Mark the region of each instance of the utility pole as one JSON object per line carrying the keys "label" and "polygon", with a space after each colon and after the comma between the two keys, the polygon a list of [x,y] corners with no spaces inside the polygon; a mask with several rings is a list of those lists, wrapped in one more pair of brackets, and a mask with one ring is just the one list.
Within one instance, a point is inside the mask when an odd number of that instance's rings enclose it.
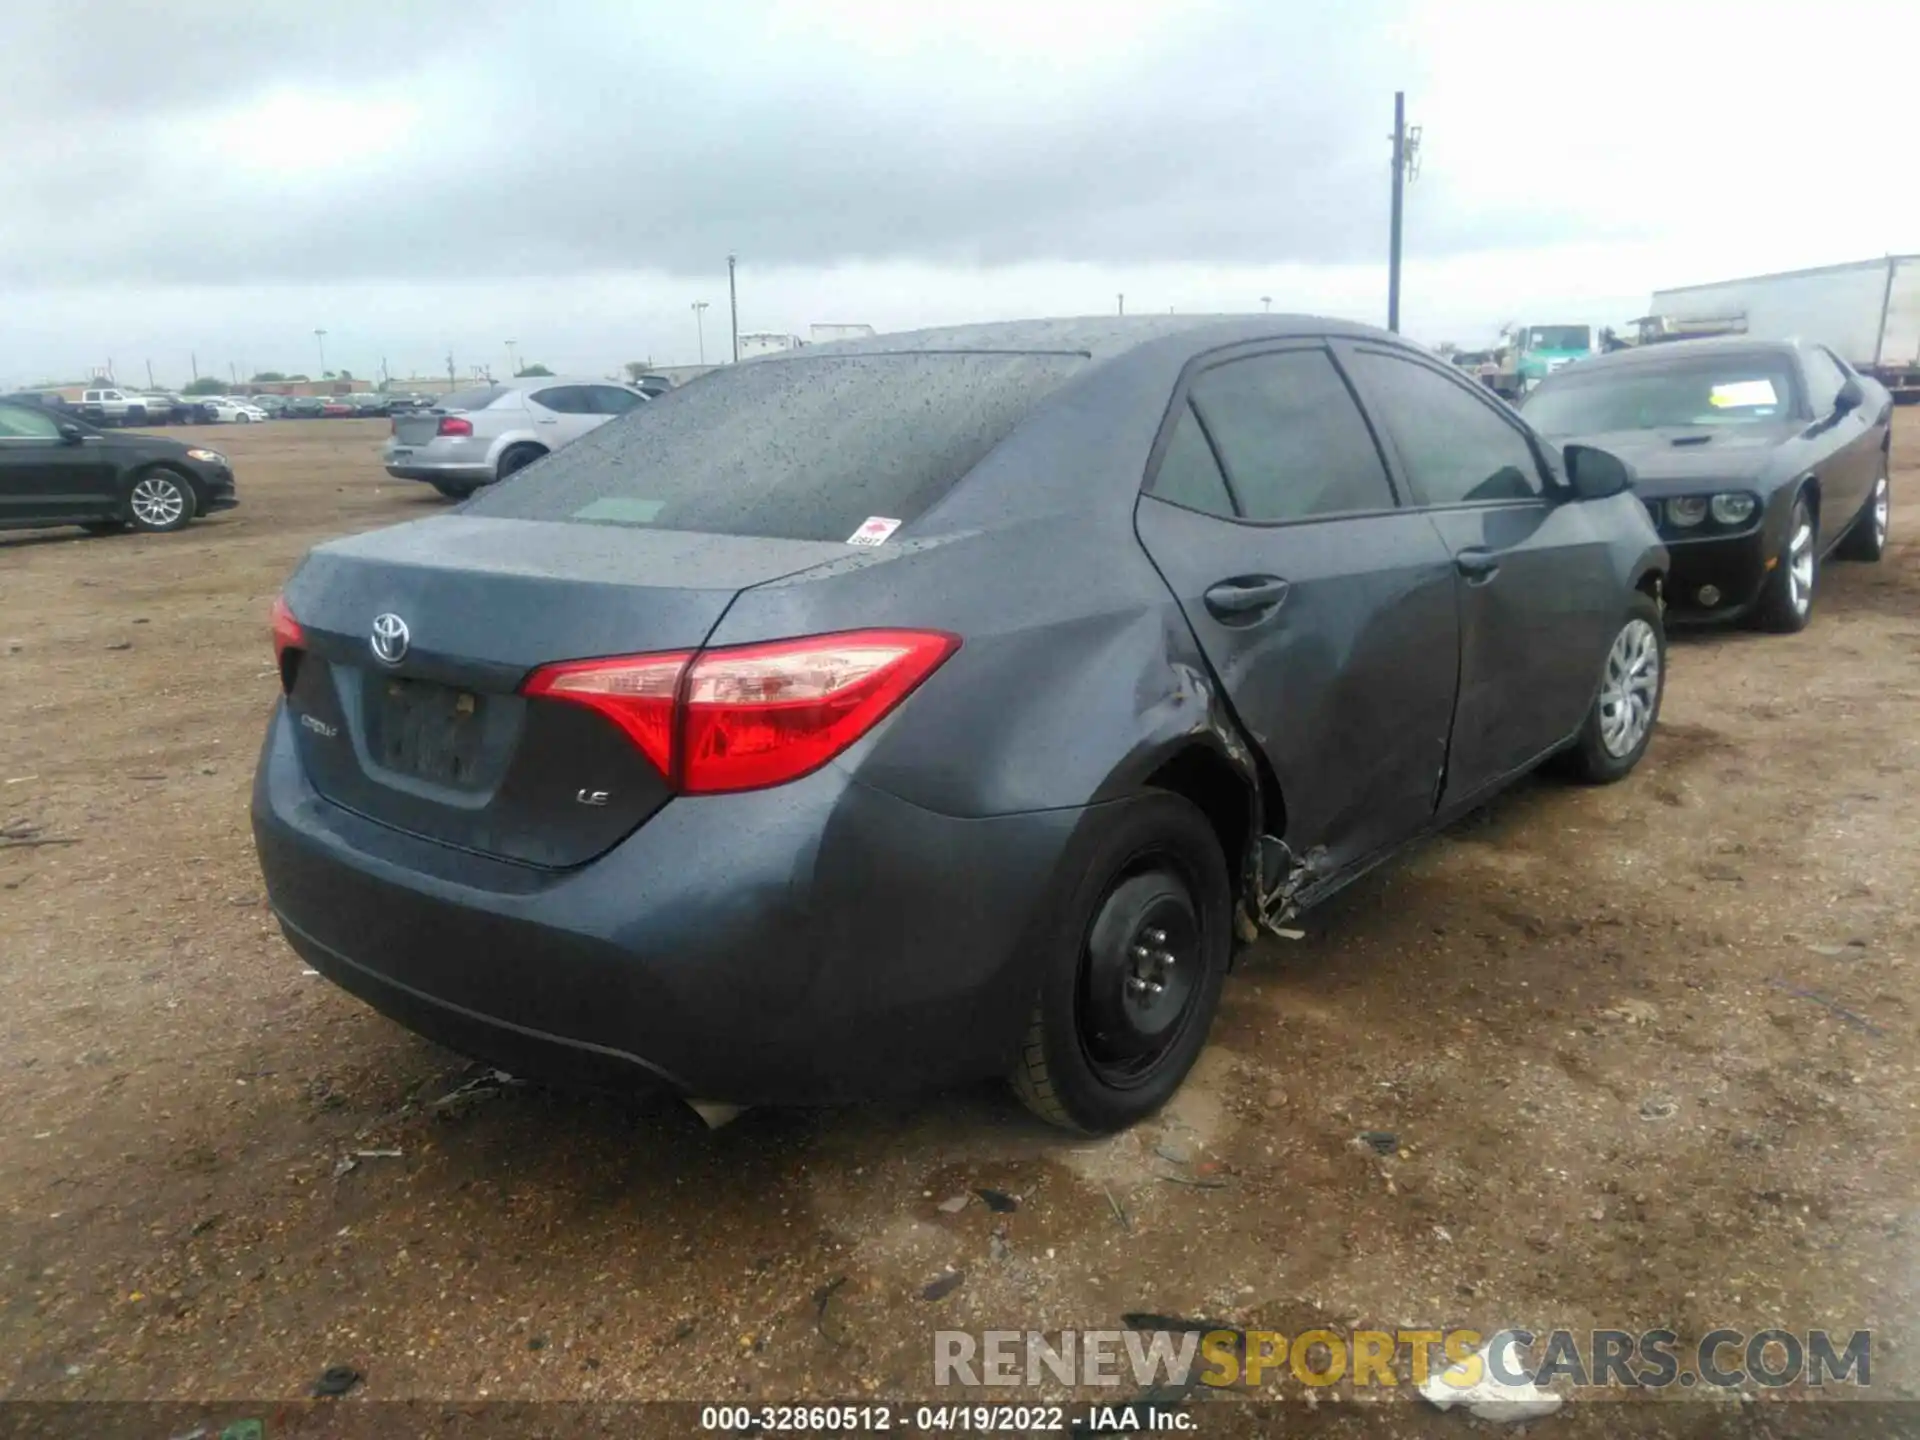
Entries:
{"label": "utility pole", "polygon": [[154,380],[151,360],[149,359],[145,362],[148,381],[149,383],[148,388],[150,391],[157,388]]}
{"label": "utility pole", "polygon": [[448,393],[451,394],[457,382],[455,363],[453,355],[450,351],[447,357],[447,371],[449,379]]}
{"label": "utility pole", "polygon": [[739,360],[739,337],[736,274],[737,256],[730,252],[728,256],[728,273],[732,334],[732,358],[736,364]]}
{"label": "utility pole", "polygon": [[1421,132],[1418,126],[1408,129],[1405,122],[1405,94],[1396,90],[1394,100],[1394,120],[1392,166],[1388,313],[1387,329],[1399,332],[1404,185],[1417,177]]}
{"label": "utility pole", "polygon": [[230,361],[229,367],[230,371],[231,382],[237,390],[239,384],[237,376],[237,366],[235,362]]}
{"label": "utility pole", "polygon": [[190,368],[193,380],[197,381],[199,377],[197,367],[197,353],[190,351]]}
{"label": "utility pole", "polygon": [[703,318],[705,309],[709,308],[709,303],[704,301],[694,301],[691,307],[696,319],[696,323],[699,363],[704,366],[704,351]]}
{"label": "utility pole", "polygon": [[1124,301],[1125,299],[1123,291],[1117,295],[1117,314],[1121,316],[1125,315]]}
{"label": "utility pole", "polygon": [[327,332],[322,328],[315,328],[314,333],[318,343],[319,351],[320,367],[322,374],[321,378],[325,379],[326,365],[324,349],[324,339]]}

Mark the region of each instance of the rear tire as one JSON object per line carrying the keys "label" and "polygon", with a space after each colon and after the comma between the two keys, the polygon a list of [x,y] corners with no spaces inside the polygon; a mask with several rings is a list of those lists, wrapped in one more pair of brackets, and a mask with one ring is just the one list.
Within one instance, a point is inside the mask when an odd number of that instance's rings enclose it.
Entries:
{"label": "rear tire", "polygon": [[473,494],[476,487],[469,484],[458,484],[450,482],[432,481],[431,485],[440,495],[453,500],[464,500]]}
{"label": "rear tire", "polygon": [[163,467],[146,471],[136,479],[129,495],[128,508],[131,526],[136,530],[146,533],[168,533],[182,529],[194,519],[197,503],[190,483],[178,472]]}
{"label": "rear tire", "polygon": [[1202,811],[1180,795],[1153,791],[1128,803],[1077,841],[1061,866],[1062,888],[1034,938],[1041,990],[1009,1082],[1027,1107],[1052,1124],[1088,1134],[1122,1130],[1154,1112],[1176,1092],[1204,1046],[1217,1007],[1231,948],[1233,919],[1229,879],[1219,841]]}
{"label": "rear tire", "polygon": [[1887,453],[1883,451],[1878,474],[1866,507],[1857,518],[1834,552],[1839,559],[1872,563],[1881,559],[1888,539],[1890,519],[1890,485]]}
{"label": "rear tire", "polygon": [[1768,575],[1752,618],[1755,626],[1776,633],[1796,633],[1808,625],[1818,576],[1819,552],[1817,522],[1804,492],[1796,496],[1781,549]]}
{"label": "rear tire", "polygon": [[1564,768],[1573,779],[1588,784],[1611,784],[1623,778],[1637,766],[1650,742],[1664,693],[1666,643],[1662,613],[1655,599],[1637,593],[1610,647],[1597,693],[1573,746],[1566,753]]}
{"label": "rear tire", "polygon": [[503,480],[546,454],[545,450],[533,445],[516,445],[505,452],[498,463],[497,478]]}

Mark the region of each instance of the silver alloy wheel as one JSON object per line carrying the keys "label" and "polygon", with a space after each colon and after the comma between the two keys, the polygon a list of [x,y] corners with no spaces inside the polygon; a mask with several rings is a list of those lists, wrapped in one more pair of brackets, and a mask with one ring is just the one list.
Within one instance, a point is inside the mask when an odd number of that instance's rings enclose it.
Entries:
{"label": "silver alloy wheel", "polygon": [[168,477],[156,475],[143,478],[135,486],[129,499],[133,513],[142,523],[155,528],[165,528],[178,523],[186,511],[186,496],[179,482]]}
{"label": "silver alloy wheel", "polygon": [[1789,599],[1796,614],[1804,615],[1810,607],[1814,582],[1813,530],[1810,520],[1804,516],[1804,512],[1797,512],[1795,518],[1797,525],[1789,545]]}
{"label": "silver alloy wheel", "polygon": [[1600,737],[1608,754],[1618,759],[1630,754],[1642,742],[1652,724],[1660,686],[1660,649],[1652,627],[1646,619],[1631,618],[1618,634],[1607,659],[1599,700]]}
{"label": "silver alloy wheel", "polygon": [[1885,461],[1883,458],[1883,473],[1877,478],[1873,501],[1873,521],[1877,547],[1884,547],[1889,534],[1890,522],[1890,487],[1888,478],[1884,471]]}

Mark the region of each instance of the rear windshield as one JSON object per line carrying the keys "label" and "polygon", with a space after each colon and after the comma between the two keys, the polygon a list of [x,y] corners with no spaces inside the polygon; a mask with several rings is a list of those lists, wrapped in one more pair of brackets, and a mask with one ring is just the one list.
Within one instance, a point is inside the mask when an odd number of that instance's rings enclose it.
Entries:
{"label": "rear windshield", "polygon": [[1557,436],[1678,427],[1698,427],[1781,420],[1796,413],[1790,363],[1782,356],[1700,358],[1682,363],[1565,371],[1543,383],[1521,406],[1528,420],[1542,433]]}
{"label": "rear windshield", "polygon": [[450,411],[471,411],[485,408],[498,398],[508,393],[510,388],[501,384],[450,393],[439,402],[440,408]]}
{"label": "rear windshield", "polygon": [[715,371],[609,423],[507,482],[482,490],[468,505],[469,513],[507,518],[617,524],[670,530],[845,542],[873,520],[908,523],[939,499],[1042,401],[1087,363],[1080,354],[949,352],[845,356],[749,362]]}

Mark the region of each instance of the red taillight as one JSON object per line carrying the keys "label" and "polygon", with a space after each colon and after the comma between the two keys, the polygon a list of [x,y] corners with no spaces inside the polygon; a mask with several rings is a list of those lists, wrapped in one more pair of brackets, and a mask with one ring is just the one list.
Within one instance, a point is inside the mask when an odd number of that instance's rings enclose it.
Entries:
{"label": "red taillight", "polygon": [[523,693],[586,705],[616,722],[681,792],[696,794],[748,790],[786,783],[816,770],[862,737],[960,646],[957,637],[937,632],[872,630],[707,651],[617,658],[546,666],[529,678]]}
{"label": "red taillight", "polygon": [[471,421],[463,417],[453,416],[444,416],[439,420],[436,433],[441,436],[470,436],[474,433]]}
{"label": "red taillight", "polygon": [[289,651],[299,652],[305,648],[304,632],[282,596],[276,597],[271,610],[271,625],[276,664],[282,678],[284,688],[290,686],[290,672],[286,657]]}
{"label": "red taillight", "polygon": [[608,717],[621,727],[663,775],[671,776],[675,703],[681,676],[690,656],[680,653],[555,664],[536,670],[521,688],[528,697],[546,697],[584,705]]}

